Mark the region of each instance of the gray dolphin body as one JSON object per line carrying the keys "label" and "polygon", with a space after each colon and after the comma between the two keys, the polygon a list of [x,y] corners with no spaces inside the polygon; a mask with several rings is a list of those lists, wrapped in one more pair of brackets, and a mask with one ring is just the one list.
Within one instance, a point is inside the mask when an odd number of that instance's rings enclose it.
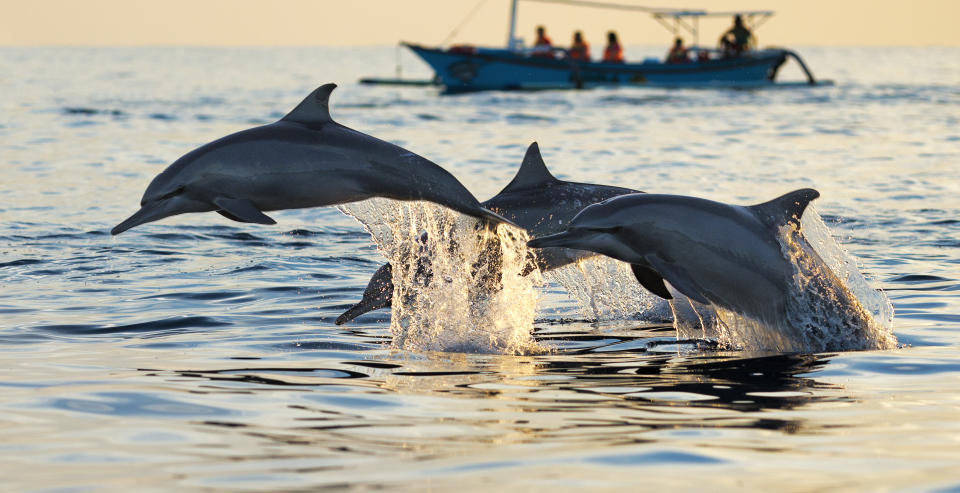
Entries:
{"label": "gray dolphin body", "polygon": [[576,216],[564,232],[531,240],[527,245],[535,248],[562,247],[588,250],[630,263],[643,286],[662,298],[670,299],[671,295],[664,284],[665,279],[680,293],[700,303],[711,303],[775,327],[783,323],[794,270],[777,239],[779,228],[787,223],[799,228],[799,219],[810,201],[820,196],[815,189],[800,189],[763,204],[751,206],[735,206],[688,196],[649,194],[637,194],[618,197],[587,207]]}
{"label": "gray dolphin body", "polygon": [[[538,145],[534,142],[528,148],[520,168],[513,180],[498,194],[480,205],[497,213],[525,229],[533,236],[546,235],[562,231],[575,215],[585,207],[619,195],[643,193],[633,189],[558,180],[550,173],[542,159]],[[392,266],[388,263],[381,267],[370,280],[361,301],[349,309],[336,319],[336,324],[343,324],[362,314],[381,308],[391,306],[393,290],[392,277]],[[538,266],[543,272],[564,266],[595,254],[590,252],[565,248],[545,248],[536,255]]]}
{"label": "gray dolphin body", "polygon": [[478,201],[453,175],[434,163],[400,147],[340,125],[330,118],[328,100],[336,84],[327,84],[316,89],[293,110],[277,122],[232,134],[205,145],[183,156],[153,179],[143,196],[140,210],[110,231],[115,235],[139,225],[182,213],[215,211],[235,221],[265,224],[276,224],[263,211],[327,206],[362,200],[376,196],[400,200],[423,200],[433,202],[462,213],[496,223],[505,220],[481,207]]}

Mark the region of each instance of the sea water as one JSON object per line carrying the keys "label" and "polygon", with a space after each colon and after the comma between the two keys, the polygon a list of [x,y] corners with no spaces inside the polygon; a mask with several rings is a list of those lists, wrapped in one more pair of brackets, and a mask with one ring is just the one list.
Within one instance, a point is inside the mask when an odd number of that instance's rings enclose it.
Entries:
{"label": "sea water", "polygon": [[[676,488],[822,490],[948,490],[960,487],[960,299],[960,174],[960,51],[954,48],[796,48],[817,76],[835,80],[835,86],[747,91],[624,89],[440,96],[431,88],[360,87],[357,77],[392,73],[393,47],[256,49],[138,48],[0,48],[0,155],[5,169],[0,184],[0,484],[8,490],[313,490],[325,487],[402,490],[554,490]],[[445,234],[494,242],[492,235],[444,212],[418,205],[362,223],[334,208],[273,212],[277,226],[239,224],[213,214],[184,214],[110,237],[109,229],[135,211],[148,181],[180,155],[219,136],[278,119],[319,84],[340,83],[330,102],[336,121],[407,148],[443,165],[484,201],[510,182],[530,141],[538,141],[550,171],[562,179],[697,196],[735,204],[757,204],[796,188],[814,187],[822,193],[802,228],[823,259],[881,325],[889,324],[900,346],[885,350],[789,353],[724,346],[692,332],[677,337],[667,308],[635,286],[624,269],[595,258],[538,280],[513,273],[509,295],[461,296],[463,318],[435,316],[441,309],[379,310],[340,327],[332,321],[355,301],[393,244],[446,262],[446,273],[476,275],[473,243],[465,242],[456,256],[443,256]],[[371,240],[375,221],[429,239],[421,245]],[[524,238],[517,232],[494,241],[517,267]],[[404,54],[405,73],[427,78],[429,71]],[[660,49],[634,48],[632,58],[659,54]],[[784,78],[800,80],[799,70],[787,65]]]}

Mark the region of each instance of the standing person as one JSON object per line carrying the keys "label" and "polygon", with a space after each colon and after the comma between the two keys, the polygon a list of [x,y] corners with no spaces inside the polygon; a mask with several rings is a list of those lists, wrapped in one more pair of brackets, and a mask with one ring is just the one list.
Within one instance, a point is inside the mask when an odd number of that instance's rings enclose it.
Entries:
{"label": "standing person", "polygon": [[554,57],[552,49],[552,42],[549,37],[545,33],[545,28],[541,25],[536,28],[537,37],[532,52],[532,56],[552,58]]}
{"label": "standing person", "polygon": [[720,43],[726,56],[738,56],[749,49],[749,46],[754,39],[752,32],[745,26],[740,15],[734,16],[734,24],[721,38]]}
{"label": "standing person", "polygon": [[677,37],[674,44],[669,51],[666,60],[667,63],[675,64],[678,63],[685,63],[689,61],[687,49],[683,45],[683,38]]}
{"label": "standing person", "polygon": [[622,52],[622,48],[619,42],[615,31],[609,31],[607,37],[607,45],[604,51],[603,61],[609,63],[623,63],[624,60]]}
{"label": "standing person", "polygon": [[590,59],[589,46],[583,39],[581,31],[577,30],[574,34],[572,45],[568,52],[570,59],[576,60],[589,61]]}

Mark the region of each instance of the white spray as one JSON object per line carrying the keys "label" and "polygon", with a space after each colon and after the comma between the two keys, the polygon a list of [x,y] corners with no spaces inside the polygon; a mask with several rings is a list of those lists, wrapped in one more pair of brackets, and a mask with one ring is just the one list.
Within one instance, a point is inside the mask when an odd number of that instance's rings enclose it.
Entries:
{"label": "white spray", "polygon": [[403,202],[377,198],[341,206],[341,210],[359,220],[370,233],[379,250],[393,266],[394,287],[391,322],[394,346],[402,349],[430,351],[530,353],[542,351],[531,336],[538,300],[538,287],[543,282],[537,269],[532,269],[526,246],[529,237],[524,230],[504,225],[492,229],[482,227],[477,220],[428,202]]}

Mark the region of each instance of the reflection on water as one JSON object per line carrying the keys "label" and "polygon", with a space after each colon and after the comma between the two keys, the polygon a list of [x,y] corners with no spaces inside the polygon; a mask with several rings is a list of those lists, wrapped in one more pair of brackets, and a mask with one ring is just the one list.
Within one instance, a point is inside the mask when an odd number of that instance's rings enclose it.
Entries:
{"label": "reflection on water", "polygon": [[[312,491],[324,488],[436,491],[701,489],[705,483],[718,490],[932,490],[957,488],[960,303],[960,208],[955,163],[960,161],[956,86],[960,60],[955,48],[809,48],[802,53],[819,74],[837,80],[836,87],[762,91],[611,90],[438,96],[429,89],[366,88],[349,82],[394,63],[394,49],[2,48],[0,52],[0,112],[0,157],[5,167],[0,189],[0,485],[11,491],[91,490]],[[185,214],[111,238],[109,228],[127,215],[150,179],[173,160],[201,143],[280,116],[314,87],[331,80],[343,85],[335,110],[344,124],[409,148],[452,171],[477,197],[491,197],[516,174],[516,158],[535,139],[556,177],[745,204],[807,186],[822,192],[816,206],[829,232],[860,261],[856,268],[881,286],[897,311],[892,326],[902,349],[806,355],[724,351],[691,332],[681,337],[635,292],[615,297],[630,275],[598,264],[575,266],[591,280],[576,298],[548,279],[532,317],[533,342],[551,351],[531,356],[395,350],[390,312],[371,312],[342,327],[333,320],[356,301],[383,258],[358,222],[331,208],[277,212],[277,226],[241,225],[212,214]],[[879,297],[863,305],[886,324],[890,307]],[[582,302],[610,285],[604,306]],[[841,260],[835,274],[855,288]],[[629,313],[650,313],[640,322]]]}
{"label": "reflection on water", "polygon": [[[138,415],[141,419],[187,419],[187,436],[154,433],[146,443],[169,441],[181,446],[201,446],[199,470],[175,464],[166,466],[171,473],[190,471],[209,481],[238,486],[251,477],[269,476],[271,483],[296,476],[312,485],[331,485],[348,478],[351,484],[374,486],[406,481],[418,475],[455,477],[467,472],[509,470],[514,468],[683,466],[726,464],[731,460],[693,445],[714,436],[746,430],[810,436],[820,433],[822,425],[781,413],[818,404],[853,402],[841,387],[806,376],[829,364],[830,355],[755,355],[705,353],[689,343],[671,342],[663,327],[588,336],[574,332],[541,334],[541,344],[573,347],[548,355],[522,357],[474,354],[378,352],[366,359],[342,362],[331,367],[313,367],[307,359],[282,365],[254,357],[211,362],[212,367],[168,365],[165,369],[141,369],[133,376],[164,395],[194,396],[168,399],[119,393],[99,396],[96,402],[74,400],[62,407],[76,413],[121,416]],[[214,443],[256,443],[246,454],[231,456],[239,468],[216,467],[211,463],[223,447]],[[385,457],[398,455],[407,473],[387,467],[372,478],[365,472]],[[244,411],[227,413],[216,407],[191,405],[197,397],[209,402],[231,403]],[[450,465],[447,457],[470,450],[471,459]],[[761,451],[775,446],[771,437],[746,448]],[[145,438],[142,434],[122,447],[135,447]],[[657,443],[673,445],[652,450],[639,447]],[[96,469],[100,460],[81,461]]]}

